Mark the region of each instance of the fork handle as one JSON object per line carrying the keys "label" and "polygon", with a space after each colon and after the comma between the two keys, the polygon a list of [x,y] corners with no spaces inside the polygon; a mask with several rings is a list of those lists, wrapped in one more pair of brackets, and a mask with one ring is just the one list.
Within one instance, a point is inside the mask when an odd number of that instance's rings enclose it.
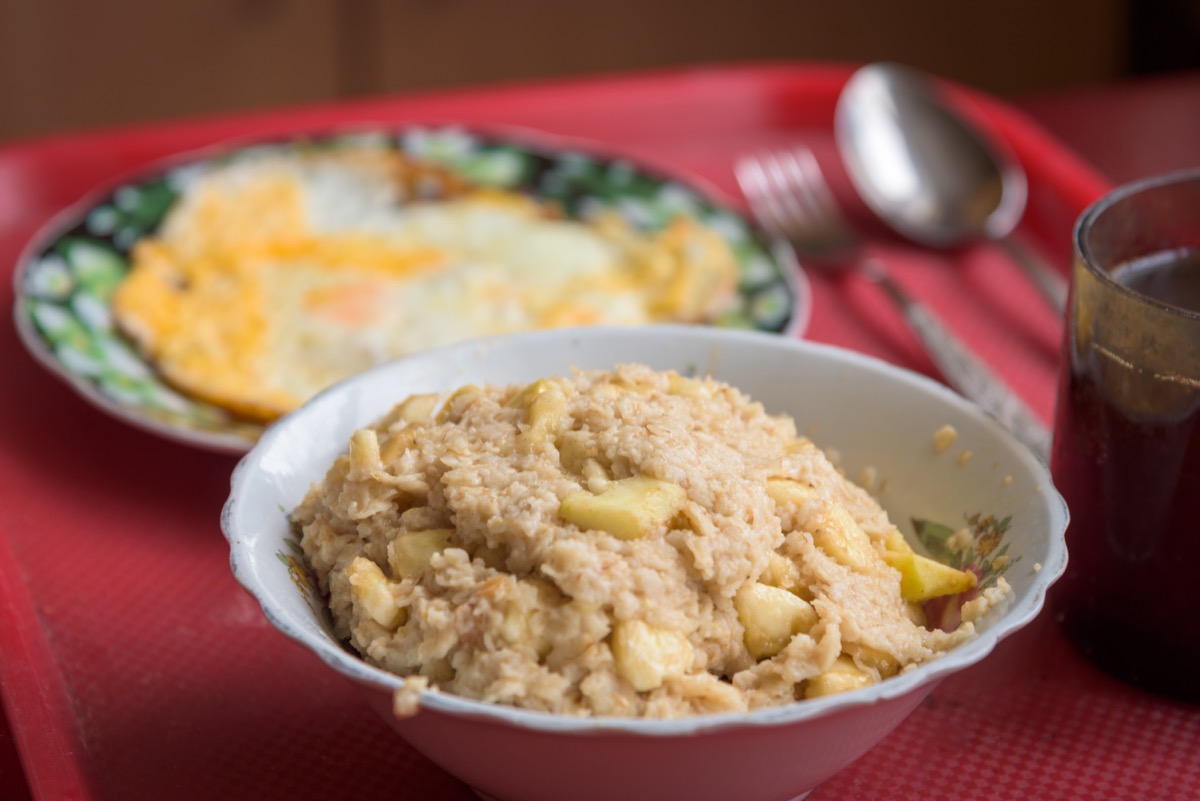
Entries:
{"label": "fork handle", "polygon": [[1046,463],[1049,459],[1051,436],[1049,429],[1036,418],[1021,399],[972,351],[928,309],[910,296],[875,262],[863,268],[867,276],[881,287],[903,314],[910,328],[923,344],[929,356],[942,373],[948,384],[992,415]]}
{"label": "fork handle", "polygon": [[996,239],[997,244],[1002,247],[1058,314],[1065,314],[1068,297],[1068,284],[1064,278],[1052,270],[1050,266],[1036,258],[1031,251],[1010,236]]}

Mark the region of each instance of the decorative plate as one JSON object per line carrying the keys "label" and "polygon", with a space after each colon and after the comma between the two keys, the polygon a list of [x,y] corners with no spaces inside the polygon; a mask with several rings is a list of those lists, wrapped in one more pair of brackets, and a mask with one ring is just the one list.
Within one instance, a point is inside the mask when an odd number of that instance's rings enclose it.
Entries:
{"label": "decorative plate", "polygon": [[713,201],[709,193],[657,170],[552,139],[535,145],[526,139],[486,134],[455,127],[409,127],[396,129],[313,135],[228,147],[172,159],[88,197],[59,216],[28,246],[15,271],[15,321],[24,344],[40,362],[100,409],[136,426],[186,444],[231,453],[246,452],[265,427],[172,389],[114,324],[108,298],[129,269],[129,251],[140,238],[156,231],[192,174],[206,166],[274,148],[379,144],[448,170],[473,183],[522,193],[557,203],[570,218],[587,219],[600,212],[615,211],[641,230],[657,231],[682,212],[717,230],[729,243],[738,261],[739,281],[735,306],[713,322],[716,326],[798,335],[806,328],[810,307],[808,286],[789,249],[732,210]]}

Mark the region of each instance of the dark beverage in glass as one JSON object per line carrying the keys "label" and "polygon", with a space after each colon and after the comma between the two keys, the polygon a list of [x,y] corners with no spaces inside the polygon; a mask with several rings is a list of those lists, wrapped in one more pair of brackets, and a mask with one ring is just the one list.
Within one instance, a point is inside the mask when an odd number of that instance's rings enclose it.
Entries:
{"label": "dark beverage in glass", "polygon": [[1071,304],[1067,321],[1051,465],[1056,485],[1067,501],[1072,515],[1067,537],[1070,564],[1051,601],[1068,635],[1093,662],[1124,680],[1154,692],[1200,704],[1200,521],[1200,170],[1122,187],[1085,211],[1076,227]]}

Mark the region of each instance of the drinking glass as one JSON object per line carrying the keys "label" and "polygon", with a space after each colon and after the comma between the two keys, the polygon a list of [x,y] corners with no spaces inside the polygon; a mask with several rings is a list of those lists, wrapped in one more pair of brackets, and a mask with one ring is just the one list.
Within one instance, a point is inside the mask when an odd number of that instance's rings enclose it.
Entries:
{"label": "drinking glass", "polygon": [[1118,188],[1086,209],[1075,226],[1071,297],[1060,375],[1051,466],[1055,482],[1070,506],[1071,522],[1067,537],[1070,564],[1053,602],[1067,635],[1100,667],[1145,690],[1200,703],[1200,169],[1153,178]]}

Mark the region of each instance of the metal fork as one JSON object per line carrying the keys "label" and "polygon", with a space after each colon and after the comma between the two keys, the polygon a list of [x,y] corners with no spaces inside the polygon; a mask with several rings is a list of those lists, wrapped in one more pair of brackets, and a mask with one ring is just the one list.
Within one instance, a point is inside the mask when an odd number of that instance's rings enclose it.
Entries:
{"label": "metal fork", "polygon": [[930,310],[917,301],[892,279],[881,261],[866,254],[840,209],[812,150],[804,145],[785,151],[763,153],[739,158],[734,165],[735,175],[755,216],[764,227],[789,239],[804,262],[828,271],[856,270],[878,285],[893,302],[950,386],[991,414],[1044,461],[1048,461],[1051,433],[1030,411],[1020,398]]}

